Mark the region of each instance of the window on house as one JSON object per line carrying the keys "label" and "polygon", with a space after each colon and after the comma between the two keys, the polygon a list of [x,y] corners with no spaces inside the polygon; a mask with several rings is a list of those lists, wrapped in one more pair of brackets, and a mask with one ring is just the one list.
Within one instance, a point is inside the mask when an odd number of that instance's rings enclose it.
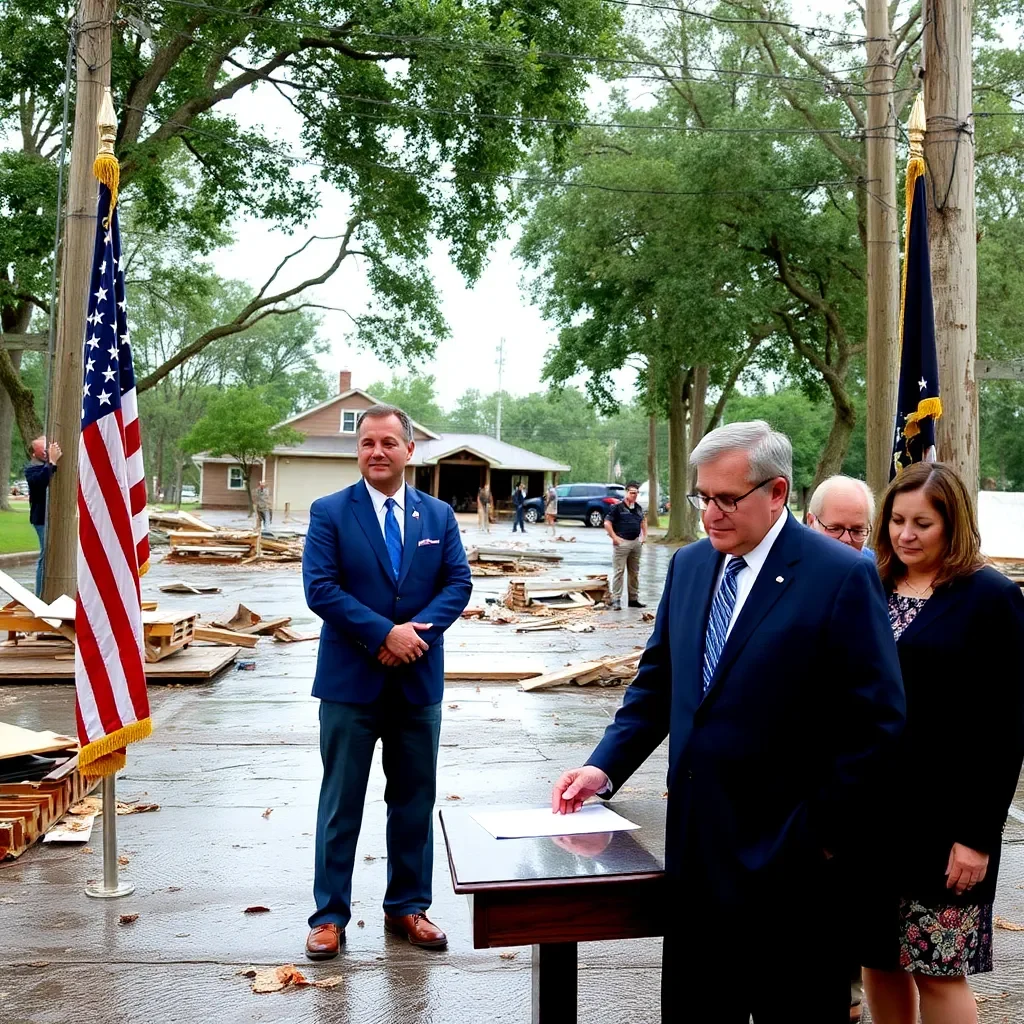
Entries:
{"label": "window on house", "polygon": [[354,434],[356,431],[358,413],[354,410],[342,410],[341,433]]}
{"label": "window on house", "polygon": [[245,481],[242,466],[232,465],[228,471],[228,490],[245,490]]}

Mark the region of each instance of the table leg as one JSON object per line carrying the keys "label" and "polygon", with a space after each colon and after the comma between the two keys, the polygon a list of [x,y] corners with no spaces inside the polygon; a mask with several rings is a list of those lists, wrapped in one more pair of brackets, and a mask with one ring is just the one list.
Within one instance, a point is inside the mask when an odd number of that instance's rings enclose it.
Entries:
{"label": "table leg", "polygon": [[577,1024],[577,943],[541,943],[532,947],[532,1024]]}

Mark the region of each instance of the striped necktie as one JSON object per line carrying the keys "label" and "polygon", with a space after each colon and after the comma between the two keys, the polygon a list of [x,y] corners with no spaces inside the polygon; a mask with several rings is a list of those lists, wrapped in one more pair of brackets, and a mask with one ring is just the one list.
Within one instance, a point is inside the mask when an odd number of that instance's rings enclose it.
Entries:
{"label": "striped necktie", "polygon": [[721,583],[713,599],[707,627],[703,663],[703,695],[708,692],[719,660],[724,647],[737,597],[737,575],[747,564],[741,556],[730,559],[725,569]]}
{"label": "striped necktie", "polygon": [[394,510],[397,503],[394,498],[388,497],[385,502],[386,511],[384,526],[385,540],[395,579],[399,577],[403,551],[403,543],[400,528]]}

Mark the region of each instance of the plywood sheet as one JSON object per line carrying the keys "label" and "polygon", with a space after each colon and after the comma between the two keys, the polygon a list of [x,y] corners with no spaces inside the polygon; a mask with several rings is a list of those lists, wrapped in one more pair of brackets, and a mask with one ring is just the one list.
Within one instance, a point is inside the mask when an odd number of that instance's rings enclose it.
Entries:
{"label": "plywood sheet", "polygon": [[35,731],[22,728],[12,724],[0,722],[0,758],[7,758],[31,754],[37,754],[75,748],[78,744],[76,739],[47,731]]}
{"label": "plywood sheet", "polygon": [[[181,680],[209,680],[233,662],[239,652],[239,647],[188,647],[161,661],[144,665],[146,676],[149,683],[171,682]],[[22,684],[32,685],[44,682],[74,682],[74,661],[55,660],[52,655],[29,657],[23,656],[7,657],[6,649],[0,655],[0,685]]]}

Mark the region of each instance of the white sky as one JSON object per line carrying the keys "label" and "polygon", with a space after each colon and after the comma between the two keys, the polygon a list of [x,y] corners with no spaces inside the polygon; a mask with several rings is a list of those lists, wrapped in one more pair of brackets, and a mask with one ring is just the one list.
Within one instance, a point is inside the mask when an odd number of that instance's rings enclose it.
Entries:
{"label": "white sky", "polygon": [[[510,224],[508,236],[493,249],[487,268],[475,286],[469,289],[440,246],[436,247],[429,264],[442,300],[442,309],[450,327],[450,337],[439,344],[434,358],[410,369],[435,375],[441,404],[448,409],[467,388],[473,387],[487,393],[497,389],[497,347],[500,337],[506,338],[503,387],[512,394],[524,394],[546,387],[540,377],[545,353],[557,340],[557,331],[529,301],[522,287],[524,268],[511,256],[518,228]],[[301,232],[290,238],[258,221],[235,224],[236,244],[215,254],[213,262],[218,273],[260,286],[285,253],[297,249],[308,236]],[[372,353],[356,348],[346,340],[352,324],[343,313],[323,312],[322,335],[331,341],[331,351],[319,360],[332,377],[341,368],[351,369],[355,386],[365,386],[392,373]],[[264,87],[235,100],[233,111],[245,126],[260,124],[289,141],[291,152],[302,152],[298,137],[298,116],[272,89]],[[335,276],[315,294],[315,302],[343,307],[355,315],[362,309],[368,294],[357,262],[349,258]],[[322,236],[341,233],[345,225],[345,197],[321,182],[323,205],[311,232]],[[330,261],[328,243],[321,243],[293,262],[296,271],[285,280],[289,284],[314,275]],[[820,13],[846,11],[850,5],[844,0],[793,3],[793,21],[814,25]],[[621,400],[628,401],[633,395],[633,371],[623,371],[616,379]],[[593,107],[607,95],[607,88],[599,82],[588,99]],[[302,172],[314,176],[317,171],[303,168]]]}

